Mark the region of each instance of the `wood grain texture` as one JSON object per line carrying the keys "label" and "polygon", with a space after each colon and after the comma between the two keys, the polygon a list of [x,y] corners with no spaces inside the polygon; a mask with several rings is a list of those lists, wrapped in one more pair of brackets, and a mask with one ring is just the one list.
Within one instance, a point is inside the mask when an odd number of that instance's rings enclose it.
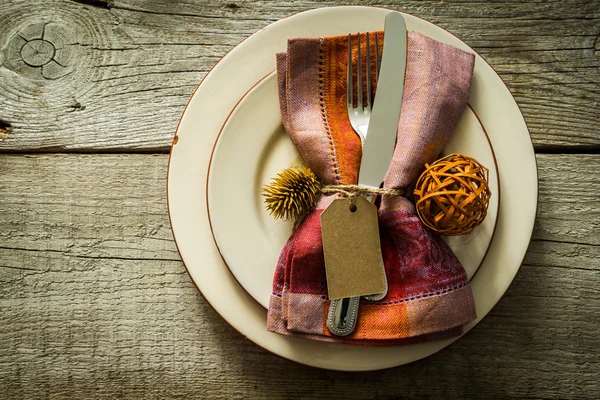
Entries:
{"label": "wood grain texture", "polygon": [[[164,152],[168,149],[178,120],[193,89],[219,59],[245,37],[272,22],[296,12],[341,2],[308,0],[276,2],[264,1],[224,1],[92,0],[31,2],[27,0],[3,0],[0,4],[0,151],[111,151]],[[484,57],[505,81],[522,109],[537,151],[555,152],[561,149],[578,152],[596,152],[600,147],[600,0],[504,1],[488,2],[468,1],[368,1],[360,3],[399,9],[431,21],[457,35]],[[32,49],[43,51],[43,57]]]}
{"label": "wood grain texture", "polygon": [[0,399],[74,398],[341,399],[365,398],[386,399],[446,398],[471,399],[600,399],[600,177],[600,0],[460,1],[368,0],[360,3],[399,9],[430,21],[457,35],[486,59],[506,83],[524,113],[537,153],[539,173],[539,207],[533,238],[521,271],[501,301],[474,330],[442,352],[410,365],[389,370],[357,374],[318,370],[283,360],[255,346],[227,326],[198,293],[181,262],[170,231],[165,198],[166,154],[68,154],[73,153],[166,153],[179,118],[195,86],[225,53],[247,36],[274,21],[303,10],[342,3],[338,0],[289,0],[281,2],[238,0],[45,0],[0,0]]}
{"label": "wood grain texture", "polygon": [[517,398],[562,399],[596,399],[600,397],[599,323],[600,317],[599,177],[600,155],[538,155],[540,194],[539,211],[533,239],[524,264],[512,286],[487,318],[466,336],[440,353],[411,365],[384,371],[356,374],[318,370],[283,360],[253,345],[228,327],[200,296],[179,260],[170,232],[165,199],[166,155],[0,155],[0,374],[0,398],[187,398],[230,399],[261,398],[277,399],[354,398],[399,399],[429,398],[492,399]]}

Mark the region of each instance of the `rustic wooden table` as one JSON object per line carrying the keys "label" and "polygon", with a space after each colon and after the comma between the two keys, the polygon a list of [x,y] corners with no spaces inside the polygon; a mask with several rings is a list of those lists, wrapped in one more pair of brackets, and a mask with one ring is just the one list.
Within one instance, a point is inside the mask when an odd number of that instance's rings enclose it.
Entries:
{"label": "rustic wooden table", "polygon": [[524,114],[536,150],[539,173],[539,207],[533,239],[524,263],[509,291],[482,323],[449,348],[414,364],[384,371],[356,374],[318,370],[283,360],[255,346],[233,331],[202,299],[182,265],[171,235],[165,198],[165,181],[168,153],[176,124],[192,91],[212,65],[242,39],[265,25],[299,11],[339,2],[333,1],[98,0],[53,1],[0,0],[0,398],[332,398],[410,399],[415,398],[600,398],[600,260],[600,1],[413,1],[365,1],[361,3],[400,9],[433,22],[462,38],[489,62],[508,85]]}

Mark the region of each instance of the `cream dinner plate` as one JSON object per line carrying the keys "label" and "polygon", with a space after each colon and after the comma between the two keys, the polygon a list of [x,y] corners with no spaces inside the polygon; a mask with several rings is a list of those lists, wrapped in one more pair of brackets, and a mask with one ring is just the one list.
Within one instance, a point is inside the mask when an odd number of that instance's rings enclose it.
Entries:
{"label": "cream dinner plate", "polygon": [[[252,108],[243,104],[250,96],[260,95],[248,91],[258,82],[255,91],[269,92],[273,77],[260,81],[275,69],[275,53],[286,49],[287,38],[305,36],[325,36],[346,34],[350,32],[381,30],[387,9],[357,6],[341,6],[306,11],[278,21],[256,32],[230,51],[206,76],[193,94],[180,121],[172,147],[168,173],[167,196],[173,234],[182,259],[192,279],[208,302],[233,328],[258,345],[278,355],[307,365],[338,370],[373,370],[402,365],[430,355],[451,344],[455,339],[395,347],[371,347],[317,342],[274,334],[266,331],[266,311],[261,304],[265,298],[260,285],[270,286],[271,276],[266,283],[246,283],[238,265],[230,265],[236,276],[228,268],[220,254],[211,230],[207,200],[210,204],[213,227],[224,252],[224,257],[242,257],[252,243],[224,244],[223,235],[247,229],[268,230],[261,243],[277,248],[279,239],[289,233],[289,227],[273,225],[257,212],[263,208],[258,193],[247,194],[245,216],[228,219],[225,227],[216,221],[217,201],[214,196],[230,193],[229,189],[215,186],[223,164],[232,164],[236,175],[244,168],[245,151],[225,152],[225,138],[235,133],[230,124],[243,120],[241,114]],[[482,264],[471,281],[478,318],[464,327],[467,331],[477,324],[500,299],[516,275],[527,249],[531,236],[537,207],[537,173],[533,148],[526,125],[515,101],[499,77],[481,57],[477,55],[469,103],[488,135],[501,179],[492,198],[501,205],[496,220],[496,229]],[[240,190],[253,191],[280,169],[296,161],[292,148],[285,144],[285,137],[276,125],[275,117],[259,125],[261,132],[248,125],[246,134],[267,139],[267,143],[253,147],[261,158],[257,164],[247,166],[246,176],[254,176],[254,180]],[[408,29],[473,52],[468,46],[447,31],[418,18],[404,14]],[[489,167],[495,165],[484,159],[484,145],[473,149],[456,149],[474,156]],[[246,263],[248,269],[265,270],[260,257]],[[222,186],[238,177],[221,175]],[[215,145],[222,129],[223,142]],[[213,148],[215,153],[208,183]],[[236,277],[246,286],[248,292],[237,282]],[[265,95],[264,101],[268,102],[272,95]]]}
{"label": "cream dinner plate", "polygon": [[[215,240],[226,264],[236,279],[253,298],[267,309],[270,296],[272,281],[279,254],[292,231],[292,223],[276,220],[266,211],[260,189],[282,170],[292,165],[302,165],[302,161],[282,125],[277,88],[276,74],[272,73],[262,80],[243,97],[231,113],[220,132],[210,163],[207,192],[209,216]],[[492,239],[498,212],[498,173],[490,143],[483,128],[472,109],[467,107],[443,153],[463,153],[475,158],[490,169],[489,182],[492,193],[486,219],[471,235],[444,237],[465,268],[469,278],[473,277],[484,258]]]}

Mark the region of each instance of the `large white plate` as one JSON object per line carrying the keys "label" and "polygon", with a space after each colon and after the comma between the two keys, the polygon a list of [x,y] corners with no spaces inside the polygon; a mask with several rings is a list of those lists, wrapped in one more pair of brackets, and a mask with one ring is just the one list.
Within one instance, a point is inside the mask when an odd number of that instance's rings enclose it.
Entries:
{"label": "large white plate", "polygon": [[[235,277],[254,299],[266,308],[272,291],[272,279],[279,255],[292,230],[292,223],[276,220],[265,210],[260,189],[283,168],[303,163],[282,125],[278,97],[276,76],[274,72],[261,81],[245,95],[234,109],[220,132],[210,165],[207,190],[209,216],[215,240],[227,265]],[[486,219],[474,232],[467,236],[444,237],[465,268],[469,278],[473,277],[483,260],[491,242],[498,212],[498,175],[492,150],[484,129],[471,108],[467,107],[443,153],[464,153],[475,158],[490,169],[489,185],[493,194]]]}
{"label": "large white plate", "polygon": [[[207,75],[195,91],[180,121],[171,151],[168,175],[167,192],[169,211],[174,237],[182,259],[193,281],[209,303],[230,325],[256,344],[280,356],[302,363],[318,367],[343,370],[371,370],[391,367],[411,362],[437,352],[457,339],[399,347],[372,347],[325,343],[281,336],[266,331],[266,311],[239,285],[222,260],[212,236],[206,205],[207,174],[213,146],[220,130],[238,100],[257,82],[275,68],[275,52],[285,50],[287,38],[303,36],[323,36],[344,34],[348,32],[381,30],[387,10],[373,7],[344,6],[318,9],[297,14],[272,24],[252,35],[227,54]],[[523,117],[509,91],[494,71],[480,56],[476,56],[475,70],[470,103],[488,133],[502,177],[500,184],[500,202],[502,209],[498,216],[496,232],[483,264],[471,282],[476,301],[478,318],[466,326],[467,331],[477,324],[499,300],[516,275],[527,249],[533,228],[537,203],[537,173],[533,149]],[[435,39],[472,51],[466,44],[444,30],[416,17],[405,15],[408,29],[420,32]]]}

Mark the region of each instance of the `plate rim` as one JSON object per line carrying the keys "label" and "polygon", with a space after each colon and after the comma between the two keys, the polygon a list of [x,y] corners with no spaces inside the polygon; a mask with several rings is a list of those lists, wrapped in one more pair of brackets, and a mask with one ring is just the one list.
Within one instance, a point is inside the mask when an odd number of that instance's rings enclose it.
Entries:
{"label": "plate rim", "polygon": [[[378,6],[336,5],[317,7],[299,12],[290,14],[259,29],[250,35],[246,36],[238,43],[227,51],[210,69],[194,89],[189,97],[178,121],[169,154],[165,184],[166,190],[166,199],[168,211],[168,216],[175,245],[180,256],[182,263],[198,292],[221,319],[235,331],[254,344],[272,354],[295,363],[323,369],[346,371],[370,371],[381,370],[398,367],[406,363],[370,368],[358,368],[354,369],[326,366],[321,366],[297,360],[271,350],[251,339],[232,324],[219,312],[202,291],[192,274],[182,255],[180,242],[178,242],[173,221],[171,198],[169,191],[172,166],[174,147],[178,142],[181,125],[192,100],[206,79],[223,60],[235,49],[248,39],[258,34],[264,29],[276,22],[282,21],[300,14],[312,12],[321,9],[346,8],[372,8],[387,11],[399,11],[390,8]],[[535,180],[536,180],[534,197],[535,203],[531,227],[527,232],[529,240],[514,275],[494,305],[498,303],[513,283],[524,261],[531,244],[539,207],[539,180],[537,170],[537,160],[529,132],[529,128],[521,110],[512,93],[496,71],[480,54],[476,53],[481,61],[494,73],[514,103],[517,112],[529,136],[529,142],[531,146]],[[462,40],[447,30],[424,19],[402,11],[403,14],[409,15],[417,19],[433,25],[464,44]],[[447,347],[447,345],[429,354],[407,362],[410,363],[431,355]],[[482,318],[471,326],[461,337],[465,336],[475,326],[485,318]],[[457,339],[448,342],[449,345]]]}

